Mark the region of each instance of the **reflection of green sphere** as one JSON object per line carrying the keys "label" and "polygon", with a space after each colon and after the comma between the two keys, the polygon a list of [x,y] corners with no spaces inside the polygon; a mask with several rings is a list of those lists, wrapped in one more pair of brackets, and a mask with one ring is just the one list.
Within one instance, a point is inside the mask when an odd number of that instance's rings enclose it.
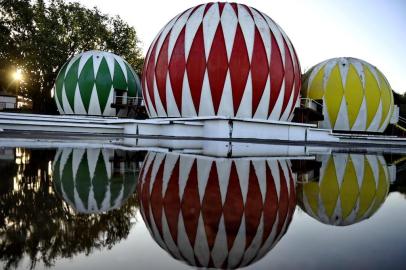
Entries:
{"label": "reflection of green sphere", "polygon": [[379,208],[385,200],[389,190],[389,180],[388,169],[385,161],[382,156],[378,156],[347,154],[337,154],[325,158],[322,162],[319,179],[305,183],[299,184],[297,193],[298,199],[298,203],[303,210],[311,216],[323,223],[334,225],[343,226],[353,224],[359,222],[372,216]]}
{"label": "reflection of green sphere", "polygon": [[121,174],[117,176],[112,172],[112,165],[109,160],[113,157],[114,150],[96,149],[62,149],[57,152],[54,162],[53,168],[54,188],[58,194],[78,212],[83,213],[93,213],[104,212],[118,208],[124,203],[135,190],[136,182],[136,178],[135,174]]}
{"label": "reflection of green sphere", "polygon": [[77,55],[70,59],[62,68],[57,77],[54,89],[54,96],[58,109],[61,114],[80,114],[112,116],[116,116],[116,109],[111,107],[114,97],[114,88],[127,93],[129,97],[141,97],[141,87],[139,79],[135,72],[127,62],[120,57],[111,53],[98,51],[88,51]]}

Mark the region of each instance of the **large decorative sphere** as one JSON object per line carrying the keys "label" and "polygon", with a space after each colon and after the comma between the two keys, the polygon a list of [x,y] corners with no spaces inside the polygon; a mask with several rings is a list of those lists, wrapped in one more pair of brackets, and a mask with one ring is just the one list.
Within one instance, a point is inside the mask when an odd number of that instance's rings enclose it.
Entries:
{"label": "large decorative sphere", "polygon": [[54,89],[54,96],[58,109],[61,114],[95,115],[112,116],[116,116],[116,109],[111,106],[114,101],[115,89],[120,90],[121,93],[126,93],[128,97],[141,97],[141,85],[138,77],[129,64],[122,58],[112,53],[99,51],[87,51],[74,56],[63,66],[57,77]]}
{"label": "large decorative sphere", "polygon": [[102,149],[73,149],[65,148],[58,151],[55,157],[53,167],[53,182],[56,193],[72,207],[77,213],[100,213],[120,208],[129,198],[135,192],[137,175],[130,172],[117,174],[112,171],[112,165],[110,159],[114,158],[114,150]]}
{"label": "large decorative sphere", "polygon": [[249,265],[265,256],[283,236],[288,228],[296,206],[295,183],[288,161],[272,159],[234,159],[214,158],[189,155],[169,154],[149,152],[146,157],[137,187],[142,216],[154,240],[173,257],[193,266],[208,268],[237,268]]}
{"label": "large decorative sphere", "polygon": [[355,131],[383,132],[388,125],[391,117],[394,106],[393,95],[391,88],[386,78],[377,68],[362,60],[347,57],[330,59],[318,64],[309,70],[304,76],[302,88],[302,96],[316,100],[323,100],[323,110],[324,120],[320,125],[324,128],[330,128],[334,130]]}
{"label": "large decorative sphere", "polygon": [[351,225],[371,217],[379,208],[384,202],[389,191],[390,182],[388,169],[385,161],[382,156],[378,156],[358,154],[335,154],[323,158],[319,178],[309,182],[298,184],[298,204],[305,212],[322,223],[339,226]]}
{"label": "large decorative sphere", "polygon": [[174,18],[161,30],[149,48],[145,61],[142,79],[144,100],[150,117],[189,117],[220,116],[278,120],[289,120],[298,99],[300,87],[300,67],[295,50],[287,36],[277,24],[264,13],[245,5],[233,3],[207,3],[188,9]]}

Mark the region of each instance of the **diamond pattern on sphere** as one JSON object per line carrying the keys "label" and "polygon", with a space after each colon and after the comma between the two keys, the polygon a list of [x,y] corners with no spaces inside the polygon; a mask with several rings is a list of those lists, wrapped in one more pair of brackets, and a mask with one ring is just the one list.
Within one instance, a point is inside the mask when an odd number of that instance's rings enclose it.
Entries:
{"label": "diamond pattern on sphere", "polygon": [[178,160],[173,171],[169,180],[168,184],[164,198],[164,208],[166,217],[172,238],[176,241],[178,238],[177,234],[178,220],[179,215],[180,211],[179,185],[179,160]]}
{"label": "diamond pattern on sphere", "polygon": [[[155,107],[155,101],[167,107],[165,91],[171,91],[182,118],[195,113],[199,116],[234,116],[263,117],[266,112],[274,118],[279,120],[283,112],[284,117],[289,117],[299,96],[300,80],[300,68],[295,51],[285,34],[282,34],[278,26],[264,14],[244,5],[233,3],[210,3],[189,9],[177,17],[180,21],[166,26],[160,35],[173,31],[175,34],[169,36],[169,49],[164,44],[156,46],[158,40],[165,42],[162,37],[158,36],[150,47],[151,53],[147,54],[144,70],[143,83],[150,93],[151,99],[145,99],[148,107]],[[155,72],[156,78],[148,71],[158,69],[169,70],[170,85],[164,83],[164,74],[159,75]],[[166,117],[163,110],[151,112],[151,117]],[[287,75],[284,96],[279,97],[285,74]],[[169,53],[168,57],[169,63],[158,56],[165,53]],[[154,97],[154,78],[159,95]],[[266,100],[263,96],[269,78],[270,88],[266,90]],[[289,59],[286,68],[283,61],[285,58]],[[234,110],[223,110],[223,105],[230,108]],[[260,105],[262,114],[256,113]],[[268,90],[270,94],[270,99],[268,103]],[[186,99],[188,104],[182,104]],[[205,107],[199,108],[202,103]],[[228,89],[223,89],[226,84]],[[218,109],[221,103],[222,109]]]}
{"label": "diamond pattern on sphere", "polygon": [[228,236],[227,239],[228,247],[230,250],[233,245],[236,236],[237,236],[240,226],[243,214],[244,209],[242,193],[240,186],[237,172],[235,163],[233,162],[231,167],[230,178],[226,197],[225,202],[223,207],[225,228]]}
{"label": "diamond pattern on sphere", "polygon": [[212,164],[202,203],[202,215],[205,225],[205,229],[207,237],[208,243],[210,250],[213,246],[216,238],[219,225],[220,219],[222,215],[222,206],[220,189],[219,184],[219,180],[217,172],[216,166]]}
{"label": "diamond pattern on sphere", "polygon": [[199,111],[199,107],[201,95],[203,80],[206,68],[206,64],[204,46],[204,41],[202,25],[200,25],[197,31],[192,44],[188,57],[186,67],[189,84],[193,102],[197,112]]}
{"label": "diamond pattern on sphere", "polygon": [[62,92],[64,83],[65,73],[69,62],[68,62],[64,64],[59,73],[57,77],[55,86],[56,90],[55,92],[59,103],[61,106],[61,108],[63,103],[62,98]]}
{"label": "diamond pattern on sphere", "polygon": [[172,89],[176,104],[180,112],[182,106],[182,94],[183,80],[186,67],[185,52],[185,28],[184,26],[178,37],[173,49],[169,65],[169,75]]}
{"label": "diamond pattern on sphere", "polygon": [[281,53],[276,41],[275,37],[272,33],[271,36],[271,50],[270,71],[271,91],[270,98],[270,102],[269,109],[271,110],[270,113],[275,106],[277,100],[279,96],[283,80],[284,74],[284,70]]}
{"label": "diamond pattern on sphere", "polygon": [[[292,47],[294,55],[291,55],[292,59],[294,63],[295,68],[294,77],[294,85],[295,83],[293,90],[293,100],[297,100],[298,99],[301,87],[301,72],[300,65],[298,59],[297,54],[295,50],[292,45]],[[292,106],[290,113],[290,115],[293,111],[295,107],[296,106]]]}
{"label": "diamond pattern on sphere", "polygon": [[278,235],[280,235],[289,210],[289,202],[287,186],[287,180],[284,175],[283,171],[280,165],[281,164],[278,164],[280,179],[280,191],[279,204],[278,221],[279,219],[277,230]]}
{"label": "diamond pattern on sphere", "polygon": [[87,112],[89,109],[89,107],[91,95],[95,81],[93,66],[93,57],[89,57],[89,58],[83,67],[79,76],[78,82],[79,86],[79,89],[82,99],[84,105]]}
{"label": "diamond pattern on sphere", "polygon": [[79,68],[80,56],[71,66],[67,71],[64,82],[65,88],[65,92],[68,99],[70,105],[73,110],[74,107],[74,102],[75,90],[77,85],[78,77],[78,66]]}
{"label": "diamond pattern on sphere", "polygon": [[304,77],[309,79],[303,81],[302,93],[305,98],[315,98],[316,96],[324,100],[324,105],[325,120],[321,122],[321,127],[326,127],[344,131],[358,131],[383,132],[389,123],[389,112],[393,110],[393,96],[387,81],[378,69],[365,61],[359,59],[347,57],[340,57],[327,60],[316,65],[307,72]]}
{"label": "diamond pattern on sphere", "polygon": [[235,111],[237,113],[243,95],[249,72],[250,66],[248,54],[247,49],[242,31],[240,25],[237,25],[237,28],[235,36],[234,43],[231,56],[229,65],[231,81],[231,85],[233,90],[233,103]]}
{"label": "diamond pattern on sphere", "polygon": [[268,164],[266,164],[266,178],[267,188],[264,202],[264,206],[263,210],[264,214],[264,222],[265,226],[264,227],[263,240],[261,241],[265,242],[271,232],[276,219],[277,214],[278,210],[278,198],[274,179],[272,173]]}
{"label": "diamond pattern on sphere", "polygon": [[246,233],[246,247],[249,247],[251,243],[257,232],[259,226],[261,215],[263,211],[262,197],[259,185],[257,175],[255,174],[255,170],[251,162],[249,173],[249,183],[246,203],[245,206],[245,211]]}
{"label": "diamond pattern on sphere", "polygon": [[123,90],[127,90],[128,86],[127,87],[127,82],[123,71],[120,65],[117,61],[118,60],[114,60],[114,65],[113,84],[113,88]]}
{"label": "diamond pattern on sphere", "polygon": [[198,188],[197,165],[196,161],[194,161],[185,188],[184,193],[181,204],[182,213],[182,217],[184,221],[185,229],[190,241],[191,245],[194,246],[195,242],[198,224],[201,208]]}
{"label": "diamond pattern on sphere", "polygon": [[[267,161],[263,160],[265,167],[264,174],[258,173],[254,167],[252,160],[244,164],[233,159],[228,162],[220,162],[215,158],[204,157],[208,172],[206,177],[197,177],[197,164],[202,157],[194,156],[180,156],[176,154],[167,154],[154,179],[146,179],[153,176],[148,171],[157,165],[144,162],[146,173],[142,173],[139,185],[148,187],[153,185],[147,198],[151,201],[145,203],[140,195],[141,205],[141,213],[154,239],[175,258],[185,261],[194,266],[232,268],[245,266],[257,260],[275,244],[286,231],[291,220],[295,204],[289,202],[295,202],[295,192],[292,174],[286,163],[282,166],[281,161],[272,161],[274,166],[267,166]],[[173,155],[178,160],[177,164],[167,171],[169,177],[168,186],[164,194],[162,192],[162,168],[169,168],[166,163],[173,159]],[[281,201],[279,203],[274,181],[271,170],[278,170]],[[241,179],[237,171],[248,170],[247,179]],[[179,165],[180,159],[190,164],[187,168]],[[219,173],[226,172],[231,165],[230,173],[219,178]],[[277,234],[274,238],[268,239],[271,232],[276,230]],[[264,183],[264,199],[261,192],[260,183]],[[152,220],[148,222],[148,213],[152,213]],[[167,224],[160,219],[166,216]],[[247,188],[241,189],[240,185],[247,185]],[[223,204],[221,196],[226,196]],[[187,172],[179,171],[184,167]],[[199,187],[205,187],[200,193]],[[202,196],[202,205],[200,205],[200,196]],[[279,222],[275,223],[277,214]],[[185,185],[182,193],[180,189]],[[187,238],[190,243],[184,242]],[[226,193],[222,195],[223,188]],[[243,197],[246,198],[245,206]],[[183,179],[186,173],[187,179]],[[217,166],[227,166],[223,168]]]}
{"label": "diamond pattern on sphere", "polygon": [[225,42],[221,25],[219,24],[216,31],[212,44],[207,64],[207,68],[209,80],[215,113],[217,113],[221,99],[226,76],[227,75],[228,65],[227,53],[226,51]]}
{"label": "diamond pattern on sphere", "polygon": [[[157,43],[155,43],[148,60],[148,63],[145,76],[146,84],[151,102],[150,106],[156,111],[155,99],[154,94],[154,82],[155,78],[154,74],[155,68],[155,61],[156,49]],[[145,103],[148,104],[150,103]]]}
{"label": "diamond pattern on sphere", "polygon": [[105,109],[108,99],[112,86],[112,81],[110,71],[106,60],[104,56],[100,64],[96,77],[96,88],[100,105],[101,112],[103,112]]}
{"label": "diamond pattern on sphere", "polygon": [[283,113],[285,111],[292,93],[293,86],[294,80],[294,68],[293,61],[291,56],[290,51],[286,43],[286,41],[284,41],[285,53],[285,90],[282,108]]}
{"label": "diamond pattern on sphere", "polygon": [[[162,225],[162,221],[163,201],[162,194],[163,178],[163,174],[164,162],[162,162],[155,177],[155,182],[154,180],[153,184],[150,197],[150,201],[152,216],[158,229],[161,236],[162,237],[163,236]],[[145,188],[149,189],[149,185]],[[146,214],[149,215],[148,211]]]}
{"label": "diamond pattern on sphere", "polygon": [[332,127],[336,126],[335,125],[336,121],[339,111],[344,93],[342,83],[341,76],[337,65],[335,65],[331,72],[331,74],[328,80],[325,88],[324,101],[329,109],[328,110],[330,122]]}
{"label": "diamond pattern on sphere", "polygon": [[252,60],[251,67],[253,97],[252,100],[253,114],[255,114],[260,101],[263,94],[269,72],[269,70],[265,48],[260,34],[257,28],[255,28],[254,45]]}
{"label": "diamond pattern on sphere", "polygon": [[168,46],[170,34],[170,31],[169,31],[162,45],[160,52],[158,56],[157,61],[155,68],[156,83],[158,90],[159,95],[163,105],[165,111],[167,111],[166,96],[166,80],[168,69]]}
{"label": "diamond pattern on sphere", "polygon": [[127,63],[125,63],[125,66],[127,75],[128,95],[130,97],[142,97],[142,93],[138,92],[141,88],[139,80],[134,76],[133,71],[131,71]]}

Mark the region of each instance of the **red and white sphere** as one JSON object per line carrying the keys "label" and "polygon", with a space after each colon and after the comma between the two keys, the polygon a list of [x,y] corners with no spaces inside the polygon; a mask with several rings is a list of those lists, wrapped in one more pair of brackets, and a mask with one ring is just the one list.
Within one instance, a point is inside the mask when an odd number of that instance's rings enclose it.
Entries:
{"label": "red and white sphere", "polygon": [[233,3],[207,3],[188,9],[174,18],[161,30],[151,45],[146,56],[142,78],[144,100],[150,117],[194,117],[217,116],[278,120],[288,121],[298,100],[300,85],[300,65],[295,51],[288,37],[278,25],[264,13],[245,5]]}
{"label": "red and white sphere", "polygon": [[162,153],[148,152],[144,162],[137,187],[142,217],[154,240],[173,257],[190,265],[199,267],[232,269],[247,266],[261,259],[276,245],[286,232],[293,216],[296,204],[295,180],[287,160],[258,158],[254,159],[244,158],[228,159],[170,153]]}

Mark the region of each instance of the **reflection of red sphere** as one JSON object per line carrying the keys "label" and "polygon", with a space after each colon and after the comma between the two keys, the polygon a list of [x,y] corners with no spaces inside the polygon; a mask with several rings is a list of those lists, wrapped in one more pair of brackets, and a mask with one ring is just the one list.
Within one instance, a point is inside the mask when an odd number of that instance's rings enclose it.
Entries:
{"label": "reflection of red sphere", "polygon": [[286,231],[291,220],[295,207],[295,186],[291,170],[285,161],[259,159],[255,160],[241,159],[218,159],[203,157],[156,153],[151,152],[146,157],[140,176],[138,188],[142,216],[154,240],[175,258],[186,262],[191,265],[202,267],[233,268],[246,266],[260,259],[276,244]]}
{"label": "reflection of red sphere", "polygon": [[298,99],[300,84],[300,66],[294,48],[283,30],[265,14],[245,5],[233,3],[207,3],[188,9],[171,20],[160,32],[151,45],[146,57],[142,79],[144,98],[150,117],[161,117],[223,116],[279,120],[288,120]]}

